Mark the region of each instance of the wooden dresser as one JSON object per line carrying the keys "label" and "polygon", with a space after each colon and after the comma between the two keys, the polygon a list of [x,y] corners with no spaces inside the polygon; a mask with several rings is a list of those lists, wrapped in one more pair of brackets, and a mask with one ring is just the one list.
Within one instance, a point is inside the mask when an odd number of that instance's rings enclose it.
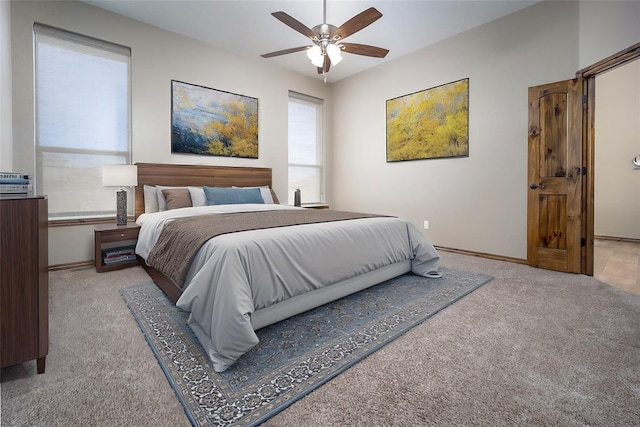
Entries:
{"label": "wooden dresser", "polygon": [[37,359],[37,373],[44,373],[48,346],[48,204],[46,196],[18,196],[0,195],[0,367],[5,367]]}

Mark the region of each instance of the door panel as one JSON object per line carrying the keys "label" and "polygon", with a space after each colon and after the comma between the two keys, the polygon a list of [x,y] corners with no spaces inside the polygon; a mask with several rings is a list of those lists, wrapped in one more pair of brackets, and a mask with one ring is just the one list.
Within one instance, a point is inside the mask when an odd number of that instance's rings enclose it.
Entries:
{"label": "door panel", "polygon": [[567,150],[567,110],[566,106],[567,98],[567,93],[551,93],[540,98],[540,114],[543,122],[547,125],[540,128],[540,168],[539,177],[563,177],[567,175],[565,170]]}
{"label": "door panel", "polygon": [[539,228],[539,241],[540,247],[555,249],[566,249],[566,196],[544,195],[540,195],[540,204],[539,209],[540,213]]}
{"label": "door panel", "polygon": [[530,186],[528,196],[528,265],[542,268],[577,273],[581,273],[582,201],[582,141],[581,137],[582,115],[582,84],[580,78],[529,88],[528,178]]}

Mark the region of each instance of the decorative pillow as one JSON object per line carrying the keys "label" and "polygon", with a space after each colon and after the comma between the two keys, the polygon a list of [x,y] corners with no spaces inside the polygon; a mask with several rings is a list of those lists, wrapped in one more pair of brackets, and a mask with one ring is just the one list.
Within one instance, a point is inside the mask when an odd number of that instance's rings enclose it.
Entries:
{"label": "decorative pillow", "polygon": [[155,187],[156,189],[158,205],[158,211],[166,211],[167,209],[166,199],[163,193],[162,194],[162,190],[167,189],[183,189],[187,190],[187,187],[181,187],[163,186],[159,186],[159,185]]}
{"label": "decorative pillow", "polygon": [[[273,194],[272,190],[267,186],[253,187],[238,187],[234,186],[231,188],[243,188],[248,189],[259,188],[260,190],[261,195],[265,204],[271,204],[278,203],[274,201]],[[277,200],[277,198],[274,199]]]}
{"label": "decorative pillow", "polygon": [[162,192],[166,200],[167,209],[174,209],[188,207],[192,207],[192,202],[189,190],[187,189],[163,189]]}
{"label": "decorative pillow", "polygon": [[203,187],[193,187],[189,186],[188,188],[190,195],[192,204],[194,207],[201,206],[207,206],[207,202]]}
{"label": "decorative pillow", "polygon": [[204,190],[208,205],[239,204],[264,204],[264,199],[263,199],[259,188],[234,188],[212,187],[206,187],[205,185]]}
{"label": "decorative pillow", "polygon": [[143,187],[144,193],[144,197],[145,213],[154,213],[159,211],[159,208],[157,194],[155,186],[144,185]]}

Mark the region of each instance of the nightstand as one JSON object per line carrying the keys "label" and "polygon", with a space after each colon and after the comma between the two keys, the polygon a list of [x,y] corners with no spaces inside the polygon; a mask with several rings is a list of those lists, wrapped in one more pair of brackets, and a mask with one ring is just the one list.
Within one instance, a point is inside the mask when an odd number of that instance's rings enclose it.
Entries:
{"label": "nightstand", "polygon": [[94,230],[95,234],[95,238],[94,242],[95,246],[94,258],[96,271],[100,273],[140,265],[134,251],[137,242],[140,226],[134,223],[121,226],[112,224],[97,226]]}

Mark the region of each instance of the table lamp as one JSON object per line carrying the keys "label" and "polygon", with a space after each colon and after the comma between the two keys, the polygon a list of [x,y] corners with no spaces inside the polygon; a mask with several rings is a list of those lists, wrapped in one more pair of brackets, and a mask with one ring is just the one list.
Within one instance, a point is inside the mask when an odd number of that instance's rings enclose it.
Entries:
{"label": "table lamp", "polygon": [[120,187],[120,189],[117,193],[117,225],[127,225],[127,190],[123,187],[128,187],[137,186],[137,165],[103,165],[102,175],[103,179],[103,186],[108,187]]}

